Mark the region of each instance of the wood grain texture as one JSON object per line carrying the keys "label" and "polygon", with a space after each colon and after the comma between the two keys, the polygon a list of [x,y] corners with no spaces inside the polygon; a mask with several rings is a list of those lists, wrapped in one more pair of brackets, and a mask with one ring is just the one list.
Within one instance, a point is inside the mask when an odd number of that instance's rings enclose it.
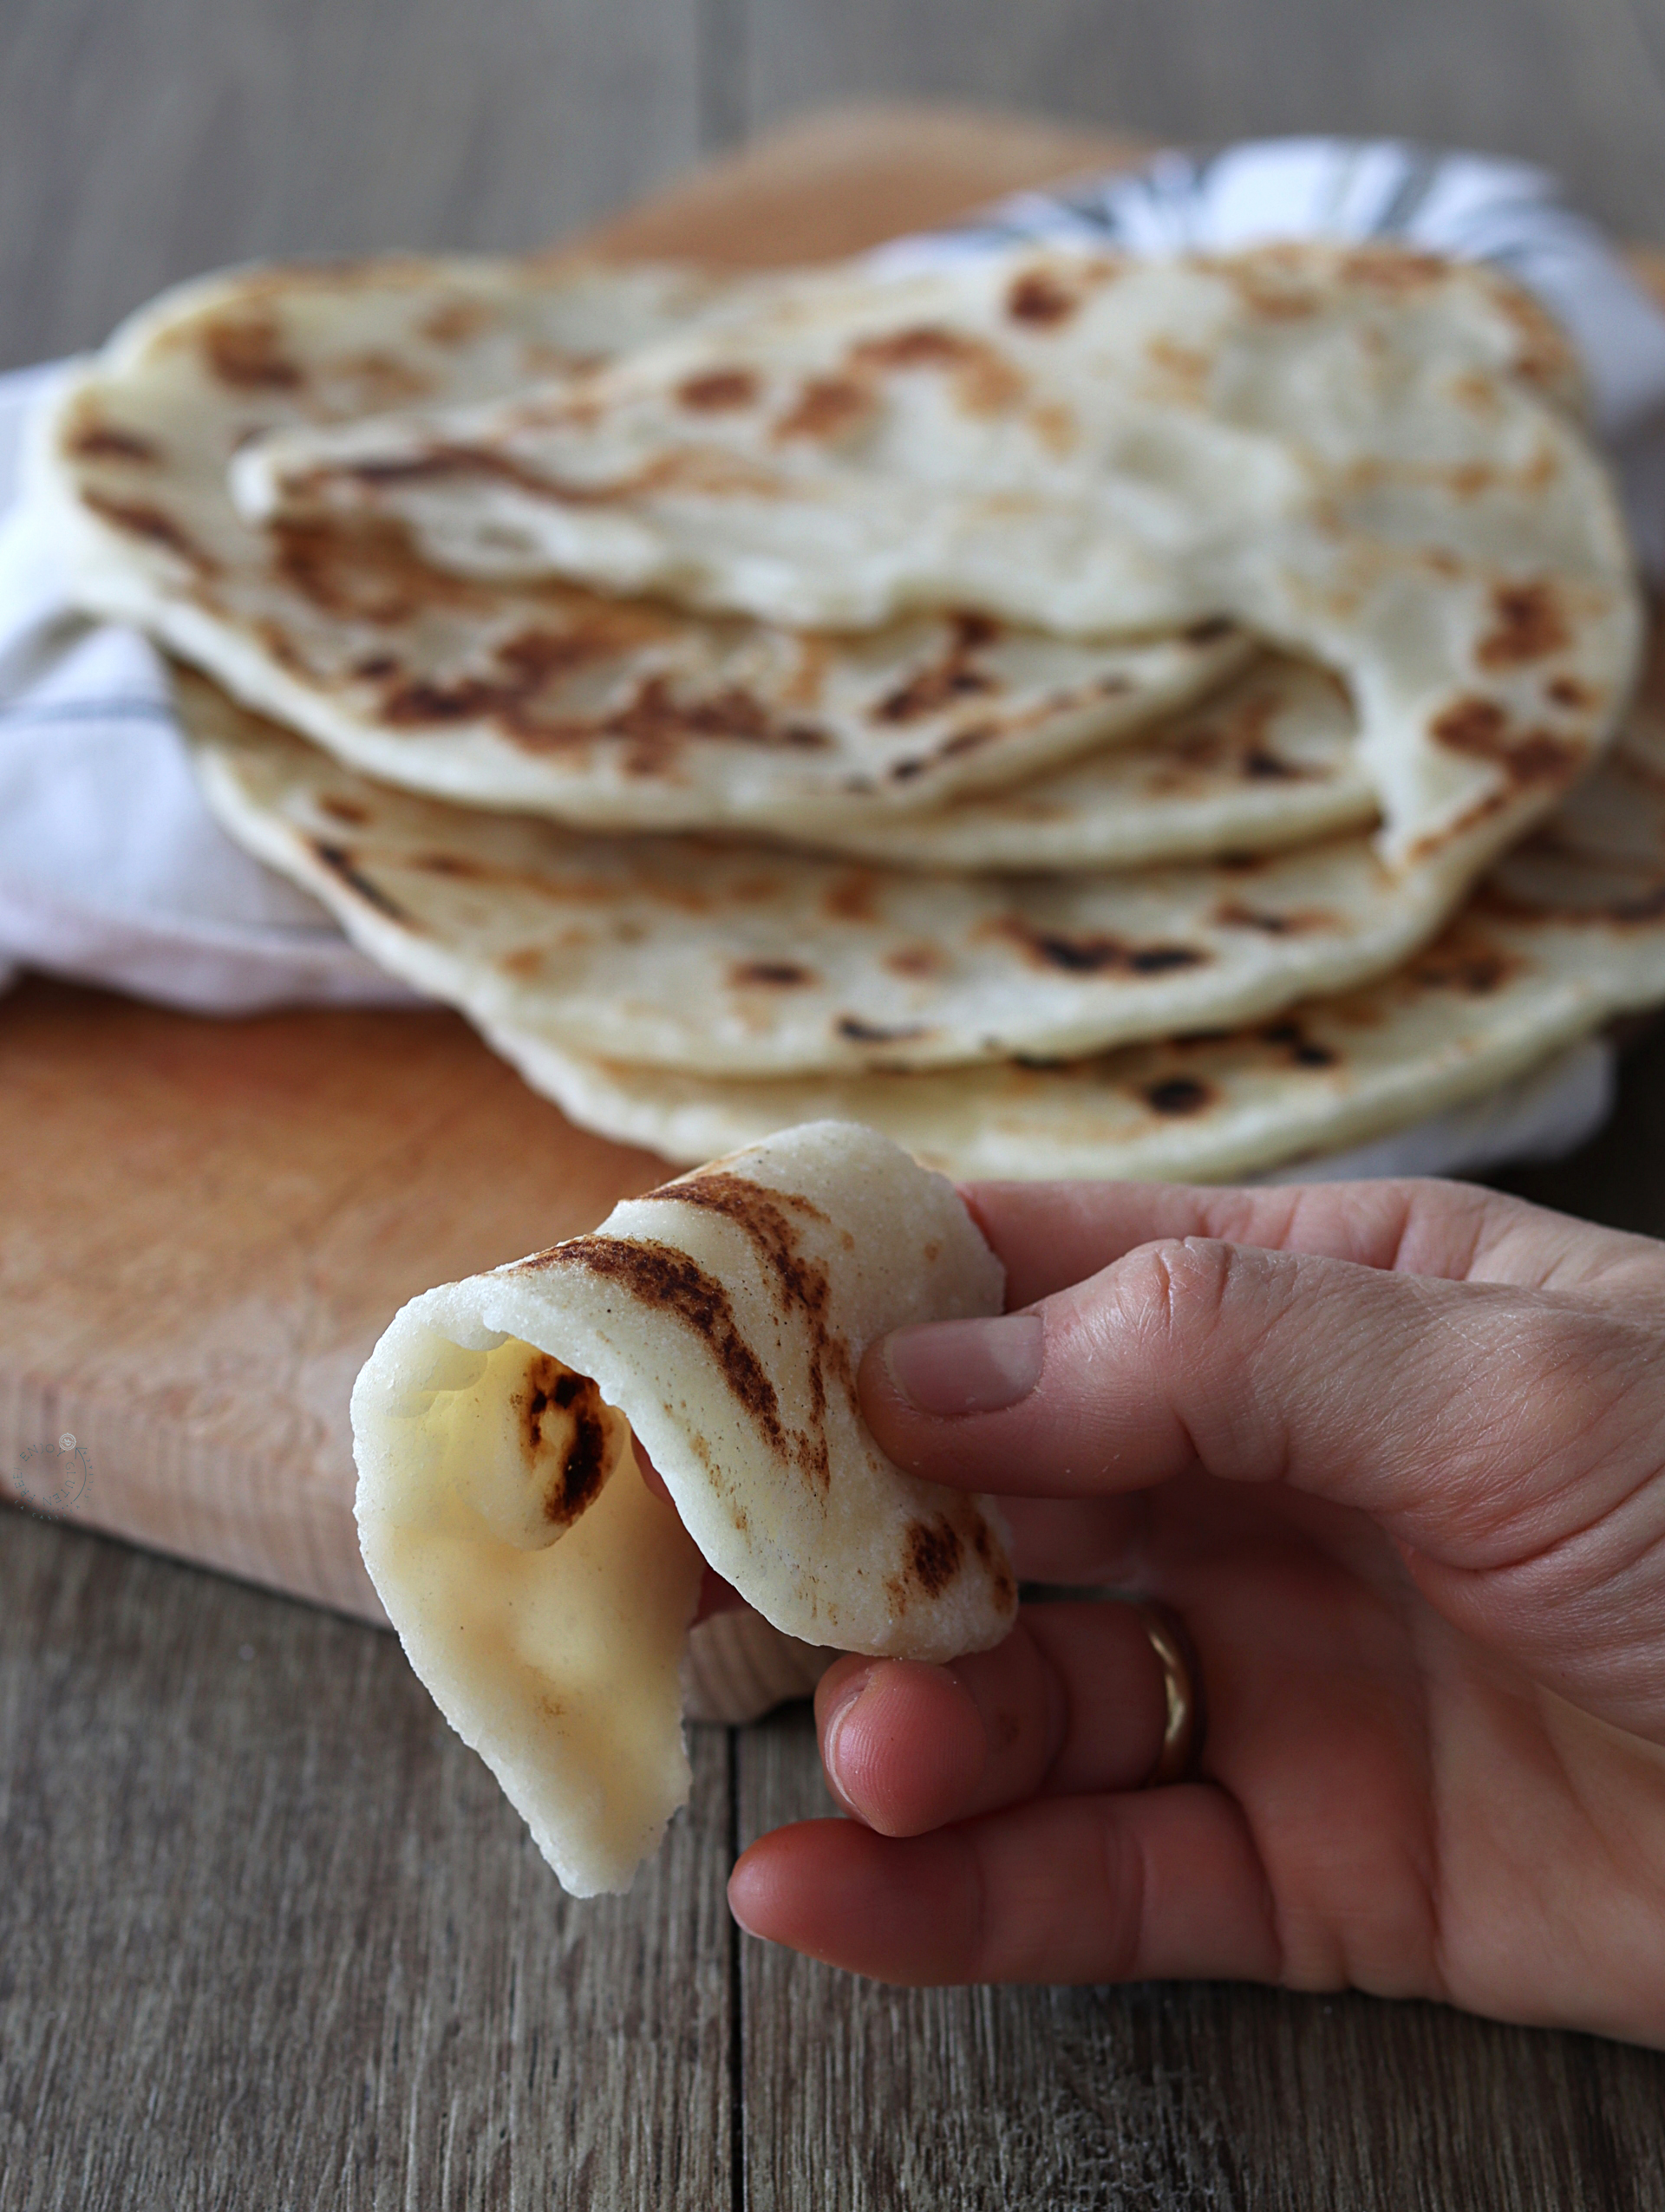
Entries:
{"label": "wood grain texture", "polygon": [[412,2207],[425,2212],[655,2212],[730,2205],[731,1932],[722,1896],[729,1825],[728,1737],[711,1729],[695,1737],[694,1799],[628,1899],[566,1901],[489,1774],[440,1719],[390,1636],[0,1509],[0,2207],[6,2212],[312,2212]]}
{"label": "wood grain texture", "polygon": [[[1655,2212],[1665,2201],[1665,2059],[1590,2039],[1506,2028],[1422,2004],[1393,2004],[1355,1996],[1315,1999],[1229,1987],[888,1991],[745,1938],[740,1967],[747,2200],[769,2212],[888,2212],[900,2205],[969,2212],[1000,2207],[1279,2208],[1281,2212]],[[828,1813],[808,1713],[798,1707],[741,1736],[738,1828],[742,1845],[783,1823]]]}

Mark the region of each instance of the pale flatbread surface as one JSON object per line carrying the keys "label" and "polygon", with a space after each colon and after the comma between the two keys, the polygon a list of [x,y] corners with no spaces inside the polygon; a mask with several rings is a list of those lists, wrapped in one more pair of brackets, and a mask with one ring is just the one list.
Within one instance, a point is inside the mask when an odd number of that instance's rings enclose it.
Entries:
{"label": "pale flatbread surface", "polygon": [[[826,1123],[787,1132],[617,1208],[597,1231],[412,1301],[385,1332],[353,1392],[358,1523],[367,1567],[414,1663],[451,1722],[487,1759],[565,1884],[579,1894],[624,1887],[688,1789],[677,1677],[703,1558],[786,1635],[863,1652],[943,1660],[999,1641],[1015,1616],[1016,1591],[999,1524],[987,1501],[920,1481],[886,1459],[860,1416],[855,1375],[865,1344],[903,1323],[1000,1311],[1004,1275],[953,1189],[874,1132]],[[646,1447],[676,1500],[674,1512],[645,1488],[630,1439]]]}
{"label": "pale flatbread surface", "polygon": [[1384,973],[1434,932],[1460,891],[1449,848],[1417,868],[1389,872],[1361,835],[1273,855],[1094,877],[928,875],[695,839],[587,838],[546,822],[446,807],[378,786],[187,677],[179,693],[209,804],[239,842],[321,897],[368,954],[417,988],[458,1005],[490,1031],[534,1030],[569,1052],[689,1073],[747,1075],[926,1067],[1067,1054],[1271,1013],[1297,998]]}
{"label": "pale flatbread surface", "polygon": [[811,625],[880,624],[908,610],[960,607],[1080,637],[1176,629],[1224,617],[1342,675],[1359,708],[1363,763],[1381,805],[1383,852],[1395,862],[1495,819],[1494,852],[1573,782],[1612,730],[1636,671],[1642,616],[1624,532],[1603,465],[1570,409],[1571,356],[1543,310],[1492,272],[1392,249],[1308,244],[1146,263],[1019,247],[905,276],[853,268],[777,287],[751,316],[638,351],[585,380],[479,408],[421,413],[257,444],[238,457],[232,486],[251,514],[397,516],[435,561],[469,574],[559,573],[606,589]]}
{"label": "pale flatbread surface", "polygon": [[1185,634],[1082,643],[949,610],[908,619],[860,637],[804,633],[741,617],[702,618],[664,604],[624,603],[567,586],[489,587],[437,573],[412,555],[401,529],[295,524],[254,531],[235,515],[225,480],[233,453],[260,431],[353,418],[403,400],[461,401],[561,370],[728,310],[748,290],[678,271],[456,261],[252,271],[187,287],[144,311],[72,382],[42,434],[31,472],[56,514],[78,600],[89,612],[136,623],[243,697],[380,778],[459,800],[627,828],[767,825],[791,806],[830,806],[852,822],[923,810],[955,792],[1008,782],[1129,731],[1228,675],[1251,649],[1226,623],[1200,623]]}

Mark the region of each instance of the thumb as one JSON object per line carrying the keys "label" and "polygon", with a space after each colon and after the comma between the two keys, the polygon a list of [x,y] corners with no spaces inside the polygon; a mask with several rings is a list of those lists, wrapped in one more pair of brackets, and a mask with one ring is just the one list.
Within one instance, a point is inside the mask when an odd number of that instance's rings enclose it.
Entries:
{"label": "thumb", "polygon": [[1498,1579],[1531,1564],[1537,1603],[1610,1587],[1614,1576],[1660,1579],[1643,1555],[1665,1543],[1665,1485],[1658,1478],[1655,1439],[1665,1433],[1665,1386],[1653,1331],[1532,1289],[1416,1276],[1331,1257],[1187,1238],[1150,1243],[1021,1314],[901,1329],[868,1349],[860,1374],[863,1411],[884,1449],[901,1465],[930,1478],[1010,1495],[1074,1497],[1144,1489],[1195,1469],[1231,1483],[1281,1484],[1368,1513],[1411,1554],[1412,1569],[1433,1602],[1473,1632],[1512,1643],[1499,1622],[1471,1618],[1486,1582],[1485,1607],[1526,1602]]}

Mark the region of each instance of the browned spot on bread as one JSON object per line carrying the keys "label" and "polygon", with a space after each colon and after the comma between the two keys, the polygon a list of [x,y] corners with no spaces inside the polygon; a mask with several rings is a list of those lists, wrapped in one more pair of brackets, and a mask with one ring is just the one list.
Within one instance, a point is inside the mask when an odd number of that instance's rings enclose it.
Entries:
{"label": "browned spot on bread", "polygon": [[789,1455],[823,1492],[830,1482],[829,1452],[826,1426],[826,1382],[829,1374],[853,1390],[853,1376],[848,1346],[830,1329],[830,1282],[825,1269],[801,1250],[796,1221],[826,1223],[827,1216],[801,1194],[774,1191],[728,1172],[716,1170],[698,1172],[644,1194],[645,1200],[682,1203],[722,1217],[743,1232],[772,1277],[774,1304],[784,1318],[799,1321],[807,1338],[809,1396],[806,1421],[790,1439]]}
{"label": "browned spot on bread", "polygon": [[974,1551],[986,1570],[999,1608],[1004,1613],[1015,1609],[1018,1593],[1002,1549],[982,1514],[972,1505],[969,1505],[967,1530]]}
{"label": "browned spot on bread", "polygon": [[759,381],[754,373],[742,368],[722,368],[699,372],[676,385],[675,396],[681,406],[694,411],[715,413],[736,410],[751,405],[758,396]]}
{"label": "browned spot on bread", "polygon": [[[265,534],[269,553],[281,579],[325,614],[389,626],[411,622],[428,606],[477,606],[483,603],[478,588],[429,568],[417,558],[401,530],[383,523],[349,527],[283,519],[271,525]],[[382,673],[394,673],[399,663],[389,657]],[[360,671],[374,676],[377,669]]]}
{"label": "browned spot on bread", "polygon": [[448,684],[435,679],[409,680],[391,688],[383,701],[383,714],[393,724],[488,718],[531,724],[528,710],[540,696],[579,669],[610,658],[626,648],[627,641],[608,624],[559,630],[529,629],[502,642],[494,649],[495,674],[460,677]]}
{"label": "browned spot on bread", "polygon": [[1237,626],[1229,617],[1217,616],[1201,618],[1181,632],[1182,640],[1195,646],[1216,643],[1232,633]]}
{"label": "browned spot on bread", "polygon": [[203,576],[218,573],[220,563],[198,545],[182,525],[163,510],[149,503],[122,501],[88,488],[80,494],[85,505],[118,529],[168,549]]}
{"label": "browned spot on bread", "polygon": [[1072,936],[1041,930],[1022,917],[1007,916],[992,926],[1000,933],[1015,941],[1035,966],[1077,974],[1121,973],[1134,975],[1158,975],[1206,963],[1209,955],[1192,946],[1161,943],[1135,943],[1106,934]]}
{"label": "browned spot on bread", "polygon": [[319,798],[319,809],[333,819],[350,826],[362,827],[370,819],[368,811],[357,802],[331,794]]}
{"label": "browned spot on bread", "polygon": [[212,317],[201,327],[199,342],[210,370],[223,382],[238,390],[294,390],[305,382],[300,367],[283,352],[278,320],[271,313],[244,313]]}
{"label": "browned spot on bread", "polygon": [[1269,936],[1287,936],[1316,933],[1336,928],[1336,917],[1331,911],[1317,907],[1283,911],[1252,907],[1243,902],[1226,902],[1215,908],[1214,919],[1222,927],[1248,928]]}
{"label": "browned spot on bread", "polygon": [[939,1516],[930,1523],[919,1519],[910,1524],[905,1532],[904,1578],[928,1598],[939,1597],[960,1571],[964,1553],[960,1537],[946,1518]]}
{"label": "browned spot on bread", "polygon": [[1139,1094],[1153,1112],[1166,1117],[1183,1117],[1198,1113],[1209,1106],[1214,1094],[1210,1086],[1193,1077],[1176,1075],[1158,1080],[1140,1087]]}
{"label": "browned spot on bread", "polygon": [[876,395],[868,383],[853,376],[828,376],[806,379],[788,411],[774,424],[773,436],[780,441],[800,438],[830,441],[845,434],[870,415],[876,405]]}
{"label": "browned spot on bread", "polygon": [[1241,260],[1221,257],[1198,257],[1198,264],[1223,278],[1235,291],[1244,309],[1252,316],[1273,322],[1302,319],[1317,312],[1321,303],[1317,290],[1299,270],[1270,252]]}
{"label": "browned spot on bread", "polygon": [[996,688],[994,677],[973,665],[973,656],[996,641],[1000,633],[999,625],[985,615],[967,611],[955,615],[950,639],[940,656],[880,701],[874,712],[877,719],[893,724],[904,722],[941,710],[957,698]]}
{"label": "browned spot on bread", "polygon": [[1503,708],[1493,700],[1475,696],[1459,700],[1435,717],[1429,728],[1432,737],[1452,750],[1498,764],[1514,784],[1523,786],[1546,782],[1557,785],[1571,780],[1585,757],[1585,747],[1547,731],[1513,729]]}
{"label": "browned spot on bread", "polygon": [[134,464],[154,464],[163,458],[160,448],[152,440],[105,421],[88,421],[72,432],[68,441],[69,451],[82,460],[101,460]]}
{"label": "browned spot on bread", "polygon": [[311,671],[296,638],[274,618],[268,617],[257,617],[253,625],[255,634],[273,660],[278,665],[310,675]]}
{"label": "browned spot on bread", "polygon": [[[297,475],[296,486],[317,486],[337,473],[370,487],[455,475],[480,475],[510,485],[533,499],[580,507],[602,507],[676,488],[718,494],[772,495],[777,489],[774,478],[740,456],[702,448],[674,450],[660,454],[629,476],[596,481],[580,481],[535,470],[493,446],[434,441],[419,453],[342,465],[342,468]],[[550,419],[580,421],[586,411],[583,401],[569,400],[549,412]]]}
{"label": "browned spot on bread", "polygon": [[[573,1374],[547,1354],[535,1354],[528,1367],[525,1389],[519,1398],[523,1423],[523,1447],[534,1476],[544,1483],[543,1508],[545,1519],[558,1528],[571,1525],[598,1493],[604,1481],[608,1442],[599,1388],[592,1380]],[[567,1418],[550,1419],[551,1412]]]}
{"label": "browned spot on bread", "polygon": [[350,850],[343,845],[312,838],[308,843],[319,862],[369,906],[408,930],[418,930],[421,925],[356,865]]}
{"label": "browned spot on bread", "polygon": [[1043,401],[1031,409],[1028,421],[1045,449],[1055,457],[1062,457],[1074,449],[1080,440],[1080,426],[1074,413],[1061,401]]}
{"label": "browned spot on bread", "polygon": [[1195,393],[1206,382],[1211,365],[1208,356],[1163,335],[1158,335],[1148,341],[1145,350],[1152,364],[1176,383]]}
{"label": "browned spot on bread", "polygon": [[335,356],[320,365],[319,375],[333,383],[349,383],[354,388],[354,405],[363,411],[374,411],[407,405],[429,395],[434,390],[433,380],[390,352],[372,348],[358,353]]}
{"label": "browned spot on bread", "polygon": [[1578,375],[1568,337],[1554,317],[1534,297],[1505,281],[1491,286],[1492,302],[1513,325],[1518,338],[1512,367],[1514,374],[1538,386],[1564,391],[1578,383]]}
{"label": "browned spot on bread", "polygon": [[727,1384],[773,1451],[785,1458],[788,1448],[775,1390],[735,1321],[727,1289],[687,1254],[649,1239],[591,1236],[573,1239],[520,1263],[527,1271],[575,1265],[615,1285],[638,1302],[669,1315],[706,1342]]}
{"label": "browned spot on bread", "polygon": [[835,1026],[837,1034],[848,1041],[861,1044],[882,1045],[903,1042],[920,1038],[929,1034],[928,1025],[918,1023],[885,1026],[875,1024],[851,1015],[839,1017]]}
{"label": "browned spot on bread", "polygon": [[832,656],[832,642],[824,635],[813,632],[800,632],[796,635],[797,664],[779,694],[783,704],[795,708],[813,708],[820,699]]}
{"label": "browned spot on bread", "polygon": [[1291,1020],[1280,1021],[1265,1027],[1258,1033],[1262,1041],[1285,1050],[1294,1066],[1316,1068],[1335,1065],[1338,1056],[1332,1049],[1309,1038],[1299,1022]]}
{"label": "browned spot on bread", "polygon": [[839,877],[826,891],[820,904],[827,918],[860,923],[877,918],[878,886],[877,876],[867,871],[854,871]]}
{"label": "browned spot on bread", "polygon": [[813,971],[794,962],[757,961],[733,964],[729,970],[729,982],[737,989],[753,986],[789,988],[813,984],[817,980]]}
{"label": "browned spot on bread", "polygon": [[1239,772],[1246,780],[1307,780],[1313,773],[1284,760],[1267,747],[1252,746],[1240,757]]}
{"label": "browned spot on bread", "polygon": [[1445,281],[1449,274],[1449,264],[1438,255],[1396,246],[1364,246],[1348,254],[1341,264],[1341,274],[1346,280],[1397,294],[1424,289]]}
{"label": "browned spot on bread", "polygon": [[1481,666],[1492,669],[1511,667],[1547,657],[1564,649],[1570,641],[1570,630],[1551,585],[1546,580],[1496,586],[1492,596],[1493,626],[1480,641],[1476,654]]}
{"label": "browned spot on bread", "polygon": [[1010,283],[1006,297],[1005,310],[1009,319],[1031,327],[1050,329],[1061,325],[1076,312],[1081,303],[1080,296],[1049,271],[1040,269],[1021,273]]}
{"label": "browned spot on bread", "polygon": [[939,948],[927,943],[900,947],[885,956],[883,965],[891,972],[905,978],[926,978],[940,974],[946,964],[945,956]]}
{"label": "browned spot on bread", "polygon": [[988,341],[939,326],[920,325],[859,342],[849,355],[853,366],[878,371],[926,369],[948,370],[954,374],[956,399],[965,411],[977,415],[999,412],[1020,397],[1027,388],[1025,379],[1010,361]]}
{"label": "browned spot on bread", "polygon": [[450,347],[463,344],[480,334],[493,321],[493,310],[480,301],[459,298],[443,303],[427,316],[419,326],[421,335],[435,345]]}
{"label": "browned spot on bread", "polygon": [[924,368],[955,368],[982,351],[982,343],[944,326],[916,325],[880,336],[859,341],[851,350],[852,359],[881,369],[907,369]]}
{"label": "browned spot on bread", "polygon": [[1591,709],[1597,704],[1597,695],[1588,686],[1575,677],[1562,675],[1552,679],[1545,686],[1546,695],[1551,703],[1570,710]]}
{"label": "browned spot on bread", "polygon": [[545,965],[545,955],[544,949],[535,945],[527,945],[512,949],[500,956],[494,964],[500,970],[519,979],[529,979],[541,973]]}
{"label": "browned spot on bread", "polygon": [[1414,982],[1423,988],[1453,990],[1472,996],[1488,996],[1519,970],[1521,961],[1470,928],[1463,927],[1448,932],[1409,964],[1408,972]]}
{"label": "browned spot on bread", "polygon": [[736,683],[691,698],[680,697],[663,674],[642,677],[622,703],[586,714],[571,711],[567,688],[573,675],[618,661],[666,634],[667,617],[650,607],[571,593],[552,606],[550,625],[529,627],[496,644],[490,670],[451,678],[391,676],[382,695],[383,719],[397,728],[448,721],[487,720],[524,750],[535,753],[576,749],[607,740],[622,748],[626,772],[637,775],[660,774],[690,741],[717,741],[787,752],[824,749],[832,742],[824,729],[806,719],[776,716],[753,692]]}
{"label": "browned spot on bread", "polygon": [[942,760],[962,757],[997,739],[1002,733],[997,724],[980,721],[959,730],[926,751],[924,754],[906,757],[895,762],[887,772],[888,780],[897,783],[912,780]]}

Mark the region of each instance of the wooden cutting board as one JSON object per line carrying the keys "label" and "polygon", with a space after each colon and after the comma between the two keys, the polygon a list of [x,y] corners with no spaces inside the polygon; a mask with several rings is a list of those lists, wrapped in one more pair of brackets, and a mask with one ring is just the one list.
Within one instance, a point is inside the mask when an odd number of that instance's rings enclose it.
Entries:
{"label": "wooden cutting board", "polygon": [[[30,981],[0,1004],[0,1495],[371,1619],[382,1617],[356,1548],[347,1399],[352,1380],[387,1319],[415,1292],[592,1227],[618,1198],[662,1179],[663,1162],[578,1131],[489,1054],[460,1018],[446,1013],[301,1012],[222,1021],[178,1015],[68,986]],[[578,243],[623,255],[687,257],[743,267],[832,257],[954,214],[997,192],[1129,158],[1133,146],[1029,120],[944,109],[890,108],[814,118],[708,169]]]}

